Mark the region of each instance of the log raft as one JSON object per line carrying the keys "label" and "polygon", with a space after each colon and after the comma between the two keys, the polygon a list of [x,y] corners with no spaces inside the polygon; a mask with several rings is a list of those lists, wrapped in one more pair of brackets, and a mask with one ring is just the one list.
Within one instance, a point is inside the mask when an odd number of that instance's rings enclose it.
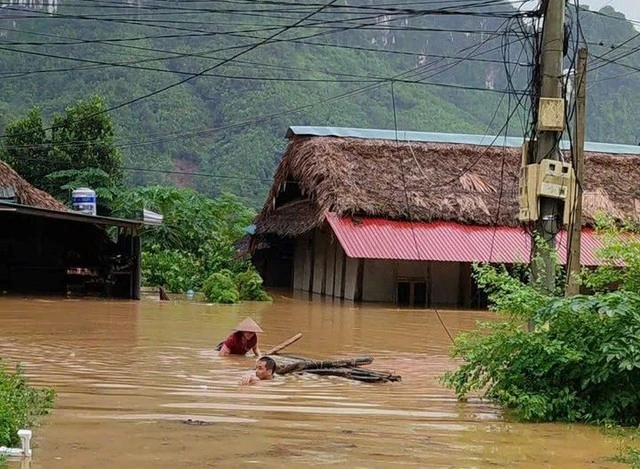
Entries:
{"label": "log raft", "polygon": [[313,360],[307,358],[273,354],[269,355],[277,364],[276,373],[280,375],[284,375],[292,373],[308,373],[325,376],[336,376],[368,383],[393,382],[401,381],[401,377],[392,373],[378,371],[362,368],[362,366],[371,364],[373,361],[373,357],[359,357],[329,360]]}

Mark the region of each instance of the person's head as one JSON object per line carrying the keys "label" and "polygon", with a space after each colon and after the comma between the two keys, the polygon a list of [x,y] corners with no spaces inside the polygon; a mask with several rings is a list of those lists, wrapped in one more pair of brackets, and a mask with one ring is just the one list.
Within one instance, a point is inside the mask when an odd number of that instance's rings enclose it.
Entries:
{"label": "person's head", "polygon": [[246,318],[238,324],[235,329],[236,333],[246,341],[254,340],[253,339],[255,335],[264,331],[250,318]]}
{"label": "person's head", "polygon": [[257,361],[256,366],[256,375],[260,380],[264,380],[271,379],[276,369],[276,362],[272,358],[268,357],[262,357]]}

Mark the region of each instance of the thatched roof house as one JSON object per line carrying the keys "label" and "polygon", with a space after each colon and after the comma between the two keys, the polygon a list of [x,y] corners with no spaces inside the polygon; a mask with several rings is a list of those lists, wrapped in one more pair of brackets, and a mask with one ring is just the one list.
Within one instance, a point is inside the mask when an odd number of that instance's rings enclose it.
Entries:
{"label": "thatched roof house", "polygon": [[[274,176],[274,182],[256,224],[258,233],[272,233],[284,236],[296,236],[320,226],[328,213],[344,216],[354,215],[398,220],[431,221],[450,221],[464,224],[518,226],[518,176],[521,163],[521,139],[499,138],[493,146],[489,146],[493,139],[476,136],[399,132],[397,142],[393,131],[292,127],[288,133],[290,142]],[[620,217],[640,218],[640,148],[617,145],[587,144],[584,207],[585,223],[590,225],[596,212],[602,211]]]}
{"label": "thatched roof house", "polygon": [[34,187],[18,174],[11,166],[0,160],[0,187],[6,192],[7,188],[15,195],[18,204],[26,205],[39,208],[62,211],[68,211],[68,208],[49,194],[41,190]]}
{"label": "thatched roof house", "polygon": [[[289,144],[277,169],[266,203],[256,219],[256,233],[253,237],[254,261],[268,284],[342,298],[369,301],[393,301],[400,304],[421,304],[478,305],[470,272],[472,262],[520,263],[529,261],[532,237],[518,226],[518,181],[521,164],[522,140],[515,138],[489,138],[480,136],[338,128],[292,127],[288,132]],[[586,143],[586,175],[584,201],[585,226],[592,225],[597,212],[603,212],[621,218],[640,220],[640,147]],[[597,252],[602,243],[588,226],[583,232],[581,263],[585,265],[598,265]],[[566,253],[566,233],[559,233],[556,243],[561,260]],[[259,247],[260,241],[267,241],[268,247]]]}

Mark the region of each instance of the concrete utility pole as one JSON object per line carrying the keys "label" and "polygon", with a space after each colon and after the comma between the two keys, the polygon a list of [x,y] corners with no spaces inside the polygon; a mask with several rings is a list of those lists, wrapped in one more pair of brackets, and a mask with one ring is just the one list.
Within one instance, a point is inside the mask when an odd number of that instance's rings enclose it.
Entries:
{"label": "concrete utility pole", "polygon": [[[542,83],[540,93],[540,99],[550,98],[558,100],[562,98],[563,55],[564,35],[565,0],[546,0],[543,4],[543,8],[546,2],[542,35],[540,74]],[[559,200],[541,196],[539,218],[535,225],[535,233],[545,240],[546,247],[540,252],[534,247],[534,256],[541,256],[541,262],[535,262],[532,269],[535,280],[539,282],[549,291],[553,291],[555,286],[555,267],[553,257],[555,253],[555,237],[559,230],[558,223],[558,218],[561,214]],[[559,144],[562,136],[562,130],[540,130],[537,141],[537,146],[532,163],[539,163],[546,159],[559,160],[560,152]],[[542,106],[540,106],[539,121],[543,118]]]}
{"label": "concrete utility pole", "polygon": [[581,254],[581,233],[583,217],[582,212],[582,207],[584,172],[584,150],[586,119],[586,86],[587,58],[588,52],[586,48],[581,48],[578,52],[577,68],[575,77],[576,99],[576,112],[574,122],[574,131],[573,154],[576,185],[575,186],[575,205],[569,230],[567,269],[567,278],[566,297],[579,294],[578,276],[581,266],[580,260]]}

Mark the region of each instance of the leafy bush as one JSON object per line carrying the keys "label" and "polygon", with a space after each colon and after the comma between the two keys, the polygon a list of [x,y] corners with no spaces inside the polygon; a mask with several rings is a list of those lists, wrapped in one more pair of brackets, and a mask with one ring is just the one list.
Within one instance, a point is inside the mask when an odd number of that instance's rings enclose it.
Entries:
{"label": "leafy bush", "polygon": [[236,275],[235,281],[239,292],[240,300],[253,301],[270,301],[271,299],[267,293],[262,288],[263,281],[259,274],[252,268],[248,268],[248,269]]}
{"label": "leafy bush", "polygon": [[144,283],[150,286],[163,287],[172,292],[184,292],[193,288],[200,288],[202,281],[202,270],[201,266],[196,258],[190,254],[175,250],[162,250],[158,246],[154,246],[150,250],[142,252],[142,274]]}
{"label": "leafy bush", "polygon": [[46,415],[53,404],[54,398],[54,393],[52,389],[35,389],[27,383],[21,368],[17,367],[15,372],[8,371],[4,365],[0,362],[0,446],[6,446],[15,447],[21,445],[17,433],[18,429],[33,427],[36,423],[39,416]]}
{"label": "leafy bush", "polygon": [[444,383],[454,389],[460,398],[474,391],[482,391],[485,396],[514,411],[517,418],[529,421],[607,421],[637,425],[640,421],[640,343],[640,295],[632,292],[616,292],[551,300],[532,316],[533,322],[540,325],[531,333],[515,321],[486,325],[479,330],[457,337],[453,356],[463,359],[465,363],[455,371],[444,376]]}
{"label": "leafy bush", "polygon": [[610,217],[600,216],[595,223],[599,233],[604,237],[605,247],[597,254],[604,264],[593,270],[584,269],[582,273],[582,283],[587,287],[596,291],[610,291],[614,289],[620,290],[640,292],[640,239],[638,235],[640,231],[637,225],[628,221],[621,225],[616,223]]}
{"label": "leafy bush", "polygon": [[[492,309],[504,315],[506,320],[496,323],[482,324],[479,329],[456,338],[452,356],[463,360],[463,364],[455,371],[446,373],[441,381],[454,390],[460,399],[473,392],[478,392],[511,411],[520,419],[530,421],[555,421],[611,422],[624,425],[640,425],[640,292],[640,246],[633,237],[627,236],[629,227],[621,229],[610,222],[598,224],[607,244],[600,254],[607,264],[594,270],[583,270],[581,281],[594,290],[594,294],[561,298],[558,291],[547,292],[510,275],[505,268],[485,265],[474,267],[474,274],[480,287],[488,292]],[[525,323],[535,326],[531,332],[526,329]],[[611,285],[617,285],[619,290],[611,291]],[[619,268],[622,262],[627,266],[623,269]]]}
{"label": "leafy bush", "polygon": [[233,273],[227,270],[225,270],[212,274],[204,283],[203,292],[208,301],[216,303],[230,304],[237,303],[240,299],[240,295],[233,276]]}
{"label": "leafy bush", "polygon": [[[234,303],[240,300],[269,300],[268,295],[261,289],[262,281],[257,273],[246,260],[237,258],[234,243],[243,236],[245,227],[250,224],[255,213],[243,205],[233,196],[224,195],[214,199],[210,199],[192,190],[158,186],[135,189],[121,195],[112,203],[116,216],[133,217],[145,208],[162,213],[164,217],[163,224],[143,233],[143,282],[149,286],[162,286],[172,291],[181,292],[190,289],[198,290],[207,284],[209,301],[228,303]],[[213,277],[216,272],[222,274]]]}

